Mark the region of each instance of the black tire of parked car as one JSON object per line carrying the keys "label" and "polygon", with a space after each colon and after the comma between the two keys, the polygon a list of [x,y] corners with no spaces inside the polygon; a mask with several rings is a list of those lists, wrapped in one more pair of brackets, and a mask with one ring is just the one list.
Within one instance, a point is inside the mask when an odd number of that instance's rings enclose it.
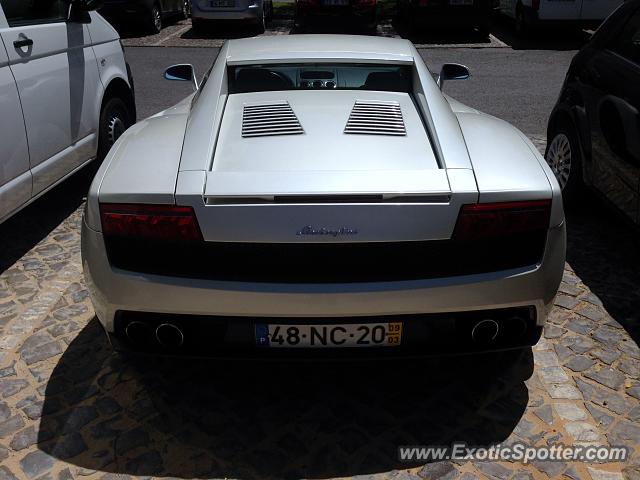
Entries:
{"label": "black tire of parked car", "polygon": [[182,5],[181,15],[183,19],[188,19],[190,16],[191,4],[191,0],[183,0]]}
{"label": "black tire of parked car", "polygon": [[559,179],[562,188],[563,198],[563,203],[567,206],[574,205],[583,192],[584,188],[583,167],[583,160],[582,149],[576,129],[573,123],[568,118],[559,118],[548,134],[548,140],[545,154],[545,158],[554,172],[556,173],[552,165],[552,159],[550,159],[552,144],[556,141],[564,140],[562,136],[568,140],[569,169],[568,178],[564,187]]}
{"label": "black tire of parked car", "polygon": [[476,27],[477,30],[479,35],[484,39],[485,38],[489,38],[491,30],[492,24],[491,19],[492,18],[488,17],[487,18],[482,20]]}
{"label": "black tire of parked car", "polygon": [[148,12],[147,12],[145,21],[146,25],[146,30],[151,34],[158,34],[162,29],[163,23],[161,6],[156,2]]}
{"label": "black tire of parked car", "polygon": [[262,34],[266,31],[266,27],[268,15],[268,8],[267,1],[263,0],[262,5],[262,12],[260,16],[257,21],[256,30],[257,35]]}
{"label": "black tire of parked car", "polygon": [[408,35],[412,35],[416,33],[417,28],[416,23],[416,18],[412,10],[412,5],[410,1],[407,1],[403,3],[406,5],[402,9],[402,17],[401,21],[406,30]]}
{"label": "black tire of parked car", "polygon": [[526,37],[530,33],[530,29],[525,17],[524,8],[519,1],[516,7],[515,18],[515,31],[518,37]]}
{"label": "black tire of parked car", "polygon": [[192,29],[195,34],[200,35],[205,34],[206,32],[206,23],[204,20],[197,18],[193,18],[193,16],[191,20],[192,22]]}
{"label": "black tire of parked car", "polygon": [[98,147],[98,158],[100,162],[104,159],[113,145],[117,140],[134,122],[133,115],[125,101],[118,97],[110,97],[103,105],[100,116]]}

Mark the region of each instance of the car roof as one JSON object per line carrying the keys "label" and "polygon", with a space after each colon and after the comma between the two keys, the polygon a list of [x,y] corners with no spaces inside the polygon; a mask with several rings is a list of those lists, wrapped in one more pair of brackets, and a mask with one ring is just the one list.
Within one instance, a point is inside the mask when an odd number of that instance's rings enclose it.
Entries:
{"label": "car roof", "polygon": [[337,61],[387,63],[413,63],[413,51],[411,42],[403,39],[354,35],[328,35],[279,35],[229,40],[227,54],[227,64],[232,65],[281,62],[308,62]]}

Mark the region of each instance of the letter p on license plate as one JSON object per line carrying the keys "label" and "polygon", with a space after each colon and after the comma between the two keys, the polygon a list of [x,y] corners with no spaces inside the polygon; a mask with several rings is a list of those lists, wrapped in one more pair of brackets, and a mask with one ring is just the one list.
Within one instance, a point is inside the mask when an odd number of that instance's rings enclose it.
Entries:
{"label": "letter p on license plate", "polygon": [[256,345],[260,347],[277,348],[328,348],[400,346],[402,339],[402,322],[391,322],[389,323],[345,324],[313,325],[269,324],[259,323],[255,325]]}

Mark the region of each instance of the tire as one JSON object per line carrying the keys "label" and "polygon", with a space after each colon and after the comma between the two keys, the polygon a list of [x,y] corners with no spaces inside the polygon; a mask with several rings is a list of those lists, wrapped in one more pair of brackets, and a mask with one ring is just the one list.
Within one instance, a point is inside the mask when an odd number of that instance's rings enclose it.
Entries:
{"label": "tire", "polygon": [[529,26],[526,21],[524,13],[524,8],[519,2],[516,8],[515,21],[515,30],[518,37],[524,37],[528,36],[529,32]]}
{"label": "tire", "polygon": [[491,21],[490,19],[486,19],[476,26],[479,35],[483,38],[489,38],[491,30]]}
{"label": "tire", "polygon": [[266,30],[267,14],[268,14],[267,9],[267,4],[266,0],[263,0],[262,7],[262,12],[259,18],[258,17],[258,22],[255,30],[257,35],[263,34]]}
{"label": "tire", "polygon": [[156,2],[152,7],[147,14],[146,23],[146,30],[151,34],[158,34],[162,29],[162,12],[160,6]]}
{"label": "tire", "polygon": [[98,158],[100,162],[104,159],[113,145],[117,140],[133,123],[133,115],[125,101],[117,97],[112,97],[105,101],[102,108],[100,116]]}
{"label": "tire", "polygon": [[556,177],[562,190],[564,203],[570,206],[580,195],[584,187],[583,170],[583,161],[582,150],[576,130],[572,122],[567,119],[560,119],[549,133],[548,138],[547,147],[545,153],[545,159]]}
{"label": "tire", "polygon": [[183,0],[182,5],[181,15],[183,19],[188,19],[190,16],[190,10],[191,4],[190,0]]}
{"label": "tire", "polygon": [[410,1],[408,1],[405,13],[405,18],[404,22],[408,35],[413,35],[417,33],[416,19],[412,11],[412,6]]}
{"label": "tire", "polygon": [[197,34],[203,34],[204,32],[204,23],[201,19],[195,18],[192,17],[192,30]]}
{"label": "tire", "polygon": [[397,0],[396,3],[396,19],[399,23],[404,24],[406,24],[407,18],[408,17],[407,13],[406,8],[403,1],[401,0]]}

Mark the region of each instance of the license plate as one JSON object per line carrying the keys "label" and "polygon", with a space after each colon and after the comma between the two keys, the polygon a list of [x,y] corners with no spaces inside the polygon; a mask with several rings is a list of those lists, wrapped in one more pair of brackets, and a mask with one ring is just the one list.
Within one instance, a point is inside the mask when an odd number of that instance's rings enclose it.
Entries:
{"label": "license plate", "polygon": [[390,323],[344,324],[320,325],[294,325],[272,324],[256,324],[255,328],[256,340],[256,345],[260,347],[279,348],[327,348],[400,346],[402,338],[402,322],[392,322]]}
{"label": "license plate", "polygon": [[449,4],[453,6],[472,6],[473,4],[473,0],[449,0]]}
{"label": "license plate", "polygon": [[235,7],[235,0],[210,0],[209,5],[210,3],[210,7],[217,8],[231,8]]}
{"label": "license plate", "polygon": [[349,5],[349,0],[323,0],[322,4],[326,6],[345,6]]}

